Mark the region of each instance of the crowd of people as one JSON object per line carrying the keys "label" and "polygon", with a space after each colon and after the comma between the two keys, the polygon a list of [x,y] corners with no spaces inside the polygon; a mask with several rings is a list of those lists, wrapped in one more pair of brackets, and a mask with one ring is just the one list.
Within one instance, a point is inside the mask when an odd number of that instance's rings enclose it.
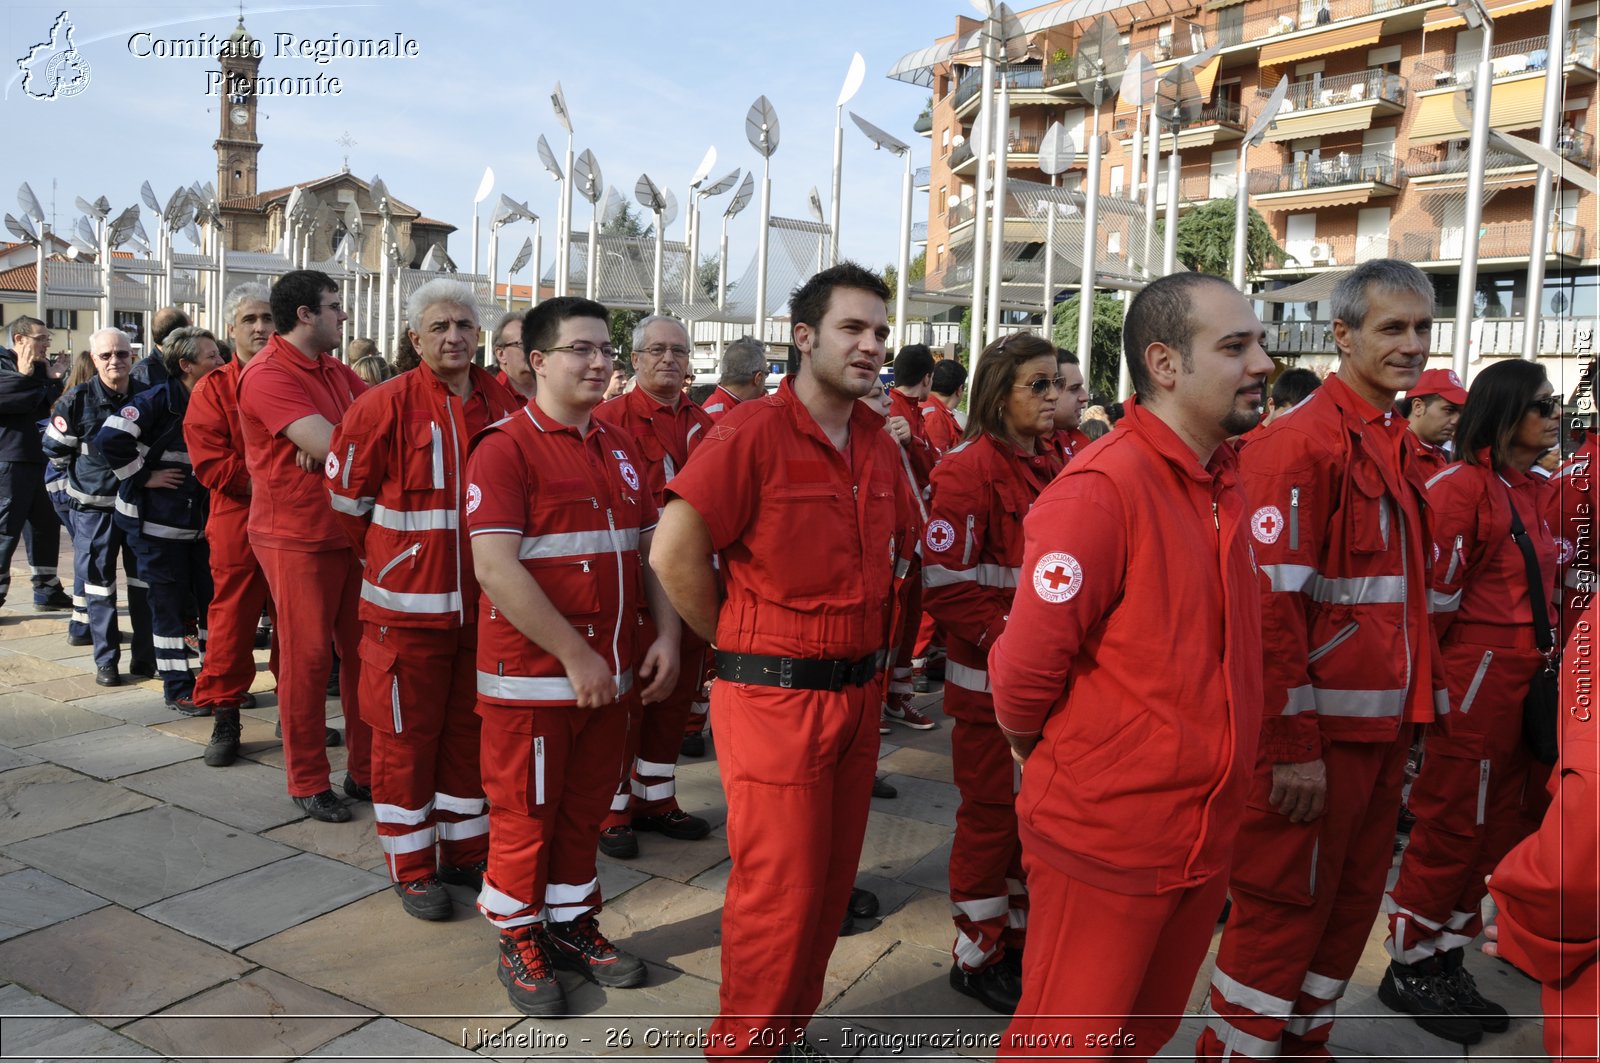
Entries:
{"label": "crowd of people", "polygon": [[[238,758],[259,617],[268,612],[288,796],[315,820],[344,823],[367,800],[400,905],[419,920],[450,918],[448,884],[469,885],[498,936],[497,976],[520,1013],[550,1019],[568,1013],[558,968],[615,989],[642,985],[648,968],[602,932],[597,856],[637,857],[640,832],[692,843],[711,829],[676,800],[677,760],[704,755],[708,712],[728,809],[720,1013],[705,1039],[709,1058],[826,1059],[805,1037],[840,929],[878,903],[854,885],[871,797],[894,793],[874,772],[882,733],[939,726],[913,699],[942,683],[959,809],[949,863],[952,989],[1010,1017],[1001,1057],[1055,1056],[1072,1044],[1145,1059],[1172,1039],[1219,919],[1226,918],[1197,1059],[1326,1058],[1338,1005],[1380,912],[1388,921],[1382,1003],[1460,1046],[1509,1027],[1506,1009],[1480,993],[1463,960],[1476,938],[1545,981],[1550,1055],[1594,1058],[1597,984],[1592,722],[1571,680],[1592,675],[1593,439],[1551,479],[1535,463],[1557,447],[1561,404],[1537,363],[1493,364],[1466,389],[1448,370],[1425,371],[1434,299],[1429,279],[1407,263],[1378,259],[1348,272],[1331,294],[1338,372],[1273,371],[1261,321],[1226,280],[1188,272],[1154,281],[1128,303],[1122,341],[1135,396],[1093,411],[1077,357],[1026,331],[989,344],[973,371],[918,344],[896,351],[885,390],[888,287],[849,262],[816,274],[790,296],[794,355],[774,388],[768,349],[749,336],[727,346],[717,382],[692,391],[688,327],[656,314],[634,327],[628,379],[602,304],[565,296],[482,323],[472,288],[444,277],[421,286],[405,307],[411,368],[392,366],[361,340],[338,357],[345,317],[334,281],[306,269],[229,293],[222,338],[164,310],[137,366],[124,332],[102,328],[66,381],[50,372],[46,326],[20,316],[0,360],[0,573],[26,543],[36,606],[73,609],[68,640],[92,646],[99,684],[122,683],[116,568],[126,580],[134,676],[159,677],[171,709],[214,718],[204,763],[224,769]],[[68,598],[53,570],[63,524],[73,539],[74,591]],[[1401,815],[1415,818],[1396,882],[1385,890]],[[349,745],[340,797],[325,749]],[[324,722],[333,681],[345,715],[343,735]],[[1485,891],[1500,902],[1499,925],[1483,927]],[[499,372],[476,365],[481,334]]]}

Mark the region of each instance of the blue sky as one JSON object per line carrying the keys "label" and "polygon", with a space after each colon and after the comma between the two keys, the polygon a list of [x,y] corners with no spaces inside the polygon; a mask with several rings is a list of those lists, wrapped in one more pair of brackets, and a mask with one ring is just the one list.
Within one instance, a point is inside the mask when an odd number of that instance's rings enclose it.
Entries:
{"label": "blue sky", "polygon": [[[338,172],[346,149],[335,142],[348,130],[351,171],[366,180],[379,173],[394,193],[426,214],[456,224],[450,250],[460,264],[469,258],[472,198],[486,165],[496,172],[493,200],[503,191],[545,217],[545,259],[552,258],[557,189],[537,159],[536,140],[543,133],[560,156],[566,137],[549,107],[549,90],[560,80],[573,118],[577,150],[592,149],[606,180],[628,197],[642,172],[684,197],[691,174],[710,145],[719,151],[715,177],[737,166],[760,170],[760,158],[744,137],[744,115],[757,96],[767,95],[780,117],[780,145],[772,160],[773,214],[806,219],[809,188],[829,197],[834,105],[854,51],[866,58],[866,82],[847,107],[912,144],[917,166],[928,164],[929,141],[911,132],[928,92],[884,77],[893,61],[950,30],[969,5],[911,0],[813,0],[804,4],[595,0],[585,3],[418,0],[365,4],[291,3],[245,4],[246,25],[265,45],[262,76],[338,76],[342,94],[261,99],[261,190]],[[205,95],[210,58],[135,58],[128,38],[143,30],[162,40],[232,32],[238,8],[224,3],[67,3],[78,51],[91,67],[88,87],[74,97],[40,101],[22,92],[16,61],[48,35],[64,4],[8,0],[0,11],[3,151],[0,156],[0,207],[15,213],[15,188],[26,180],[64,230],[77,218],[74,197],[107,196],[116,212],[137,201],[141,181],[149,180],[163,203],[178,185],[214,179],[219,98]],[[878,268],[896,259],[901,162],[874,148],[846,117],[842,242],[843,254]],[[421,54],[411,59],[336,59],[326,65],[273,55],[276,33],[313,38],[414,38]],[[730,274],[737,276],[754,255],[756,200],[730,227]],[[707,201],[701,251],[713,250],[726,196]],[[503,231],[502,263],[532,230],[521,223]],[[926,220],[926,194],[914,198],[913,220]],[[574,223],[586,227],[589,207],[579,197]],[[668,234],[682,238],[681,217]]]}

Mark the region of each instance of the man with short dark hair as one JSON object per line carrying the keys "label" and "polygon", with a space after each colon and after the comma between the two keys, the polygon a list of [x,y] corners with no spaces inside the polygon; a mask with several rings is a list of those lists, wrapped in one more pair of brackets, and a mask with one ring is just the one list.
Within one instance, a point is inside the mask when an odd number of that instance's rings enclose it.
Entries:
{"label": "man with short dark hair", "polygon": [[1090,400],[1078,357],[1075,353],[1057,347],[1058,374],[1062,381],[1062,395],[1055,408],[1054,418],[1056,429],[1053,440],[1065,463],[1069,463],[1091,440],[1081,429],[1082,415]]}
{"label": "man with short dark hair", "polygon": [[19,541],[24,542],[30,563],[35,608],[41,611],[73,608],[72,599],[65,594],[57,574],[61,526],[53,512],[43,478],[45,464],[39,422],[46,418],[61,391],[61,383],[49,374],[48,351],[52,335],[42,321],[23,314],[12,321],[9,328],[13,349],[0,348],[0,606],[4,603],[10,584],[10,563]]}
{"label": "man with short dark hair", "polygon": [[1267,416],[1263,418],[1263,427],[1301,403],[1321,386],[1321,377],[1313,370],[1301,367],[1291,367],[1284,370],[1273,383],[1269,396]]}
{"label": "man with short dark hair", "polygon": [[525,406],[535,393],[537,382],[523,344],[522,329],[523,313],[507,310],[498,320],[491,334],[493,355],[498,368],[497,381],[509,391],[519,406]]}
{"label": "man with short dark hair", "polygon": [[[988,655],[996,718],[1023,769],[1016,804],[1030,903],[1021,1000],[1000,1049],[1001,1058],[1057,1055],[1056,1045],[1133,1045],[1139,1058],[1154,1056],[1176,1031],[1226,894],[1229,861],[1260,719],[1261,626],[1245,504],[1228,440],[1258,421],[1271,362],[1263,347],[1265,331],[1246,301],[1221,278],[1181,272],[1154,281],[1133,299],[1124,326],[1124,355],[1137,394],[1109,443],[1076,458],[1040,495],[1023,521],[1025,548],[1009,619]],[[1183,669],[1150,668],[1151,644],[1185,647]]]}
{"label": "man with short dark hair", "polygon": [[1468,394],[1453,369],[1424,370],[1415,386],[1406,393],[1400,404],[1415,442],[1415,452],[1430,477],[1445,468],[1452,459],[1450,450],[1461,415],[1466,405]]}
{"label": "man with short dark hair", "polygon": [[765,381],[769,371],[769,353],[764,343],[747,334],[730,343],[724,351],[721,362],[719,381],[701,406],[714,422],[719,420],[741,402],[760,397],[766,393]]}
{"label": "man with short dark hair", "polygon": [[930,394],[921,407],[927,437],[936,451],[942,453],[959,443],[963,435],[963,429],[954,412],[960,404],[967,378],[967,368],[953,358],[947,358],[935,364],[930,382]]}
{"label": "man with short dark hair", "polygon": [[341,662],[340,694],[349,756],[343,788],[350,797],[369,800],[370,731],[359,714],[361,563],[330,508],[321,473],[337,477],[345,459],[329,450],[333,428],[368,385],[330,353],[340,342],[344,314],[337,284],[320,271],[300,270],[283,275],[270,291],[270,302],[276,333],[246,367],[239,379],[240,418],[252,488],[248,532],[275,602],[282,664],[278,692],[288,794],[312,819],[345,823],[352,815],[330,787],[324,716],[334,646]]}
{"label": "man with short dark hair", "polygon": [[[919,406],[929,400],[935,364],[929,348],[921,343],[903,346],[893,361],[893,385],[888,392],[891,430],[900,445],[908,469],[920,498],[926,501],[930,496],[931,474],[940,454],[931,444]],[[907,578],[908,596],[904,634],[894,659],[883,710],[885,734],[890,721],[915,730],[932,730],[938,724],[913,704],[918,674],[917,651],[921,629],[936,630],[935,622],[924,613],[920,558],[914,558]],[[904,421],[904,431],[895,427],[898,421]]]}
{"label": "man with short dark hair", "polygon": [[[825,1059],[804,1041],[803,1029],[820,1002],[826,968],[847,906],[861,851],[876,758],[884,663],[904,595],[902,581],[918,541],[915,502],[881,415],[857,400],[874,388],[886,354],[888,289],[880,277],[852,263],[843,263],[810,278],[789,298],[800,371],[769,397],[744,403],[722,420],[672,484],[651,557],[675,609],[702,638],[716,643],[718,679],[712,691],[732,864],[723,911],[721,1014],[712,1027],[711,1057]],[[720,602],[712,552],[719,552],[727,599]]]}
{"label": "man with short dark hair", "polygon": [[187,314],[176,306],[167,306],[156,312],[151,325],[151,352],[135,364],[130,372],[130,394],[136,394],[166,381],[169,376],[162,346],[170,334],[179,329],[190,327],[191,322]]}

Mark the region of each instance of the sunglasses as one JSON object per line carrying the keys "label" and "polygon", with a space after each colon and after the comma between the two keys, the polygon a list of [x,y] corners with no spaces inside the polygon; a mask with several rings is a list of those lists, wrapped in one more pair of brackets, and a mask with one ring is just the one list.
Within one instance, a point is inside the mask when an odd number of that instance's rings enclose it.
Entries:
{"label": "sunglasses", "polygon": [[1052,378],[1038,378],[1026,384],[1011,385],[1015,389],[1027,389],[1034,397],[1043,397],[1052,389],[1058,392],[1065,392],[1065,381],[1063,377],[1057,376]]}
{"label": "sunglasses", "polygon": [[1534,400],[1528,404],[1528,409],[1537,411],[1542,418],[1549,419],[1557,417],[1561,411],[1563,406],[1562,401],[1558,398],[1552,396]]}

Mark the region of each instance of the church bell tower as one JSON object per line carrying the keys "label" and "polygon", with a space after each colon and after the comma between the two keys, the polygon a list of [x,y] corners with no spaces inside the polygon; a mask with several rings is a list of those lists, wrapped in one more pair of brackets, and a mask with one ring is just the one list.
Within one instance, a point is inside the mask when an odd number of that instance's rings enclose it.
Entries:
{"label": "church bell tower", "polygon": [[222,92],[219,135],[214,144],[218,168],[216,185],[219,201],[257,194],[258,158],[261,147],[257,131],[258,112],[257,98],[253,90],[260,64],[259,45],[246,30],[241,12],[238,23],[221,52]]}

